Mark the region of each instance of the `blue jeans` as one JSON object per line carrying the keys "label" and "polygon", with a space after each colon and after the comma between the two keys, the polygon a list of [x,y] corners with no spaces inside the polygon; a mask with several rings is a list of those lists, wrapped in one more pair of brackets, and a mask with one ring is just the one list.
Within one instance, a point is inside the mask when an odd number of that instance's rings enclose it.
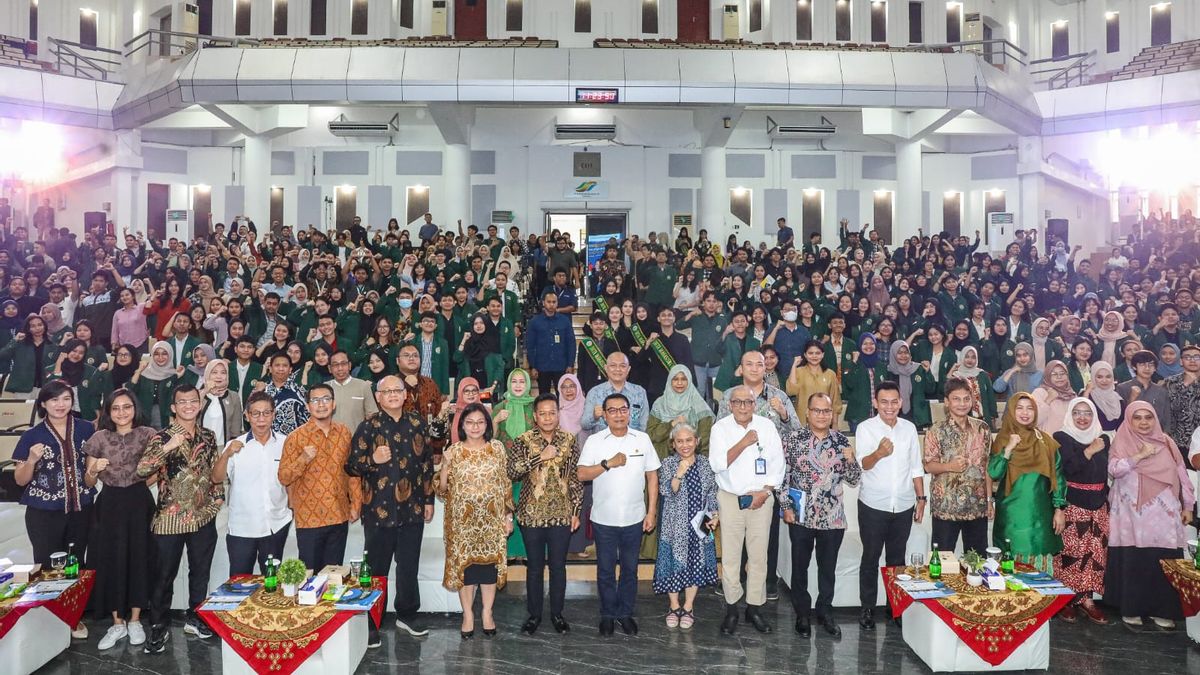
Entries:
{"label": "blue jeans", "polygon": [[694,365],[695,385],[702,398],[711,403],[713,401],[712,390],[712,383],[715,379],[720,369],[719,365],[710,367],[699,365]]}
{"label": "blue jeans", "polygon": [[[638,559],[642,536],[642,523],[622,527],[609,526],[593,523],[597,557],[597,582],[601,606],[601,619],[607,619],[633,617],[637,588],[637,577]],[[614,572],[620,564],[620,578],[619,584]]]}

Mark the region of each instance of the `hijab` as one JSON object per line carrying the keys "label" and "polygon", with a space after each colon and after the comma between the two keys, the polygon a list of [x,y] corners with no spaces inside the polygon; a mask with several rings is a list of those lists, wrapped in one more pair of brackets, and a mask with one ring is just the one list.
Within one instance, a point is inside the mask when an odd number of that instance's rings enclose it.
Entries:
{"label": "hijab", "polygon": [[201,344],[193,349],[193,359],[195,353],[199,351],[205,354],[209,358],[204,369],[192,363],[186,368],[191,372],[197,375],[198,379],[197,387],[203,386],[205,379],[205,375],[207,371],[207,364],[212,362],[216,357],[215,349],[210,344]]}
{"label": "hijab", "polygon": [[1097,335],[1098,340],[1102,342],[1101,355],[1102,360],[1108,363],[1115,363],[1117,358],[1116,347],[1117,342],[1127,336],[1124,327],[1125,321],[1123,316],[1118,312],[1110,310],[1103,315],[1105,320],[1111,315],[1117,316],[1119,328],[1116,331],[1108,332],[1103,323]]}
{"label": "hijab", "polygon": [[121,346],[130,352],[133,356],[129,365],[123,366],[116,362],[114,353],[114,362],[111,370],[112,386],[114,390],[125,387],[139,366],[139,361],[136,348],[131,345],[126,344]]}
{"label": "hijab", "polygon": [[[651,415],[659,420],[668,422],[681,415],[685,417],[689,426],[696,427],[702,419],[713,416],[712,410],[698,392],[693,383],[690,369],[682,364],[677,364],[668,371],[666,382],[666,387],[662,395],[658,397],[651,409]],[[687,378],[687,387],[683,393],[676,393],[672,384],[675,377],[681,373]]]}
{"label": "hijab", "polygon": [[[953,328],[947,333],[947,346],[956,351],[960,351],[971,343],[970,332],[970,323],[966,320],[960,320],[954,324]],[[955,336],[955,329],[960,325],[965,326],[968,331],[968,337],[960,339]]]}
{"label": "hijab", "polygon": [[1099,372],[1105,370],[1115,377],[1112,366],[1107,361],[1098,361],[1091,366],[1092,382],[1090,398],[1107,419],[1115,421],[1119,417],[1123,400],[1120,394],[1116,391],[1114,385],[1106,389],[1099,386],[1096,376]]}
{"label": "hijab", "polygon": [[[1157,367],[1156,372],[1158,376],[1164,379],[1168,378],[1183,372],[1183,368],[1180,358],[1180,349],[1173,343],[1165,343],[1159,350]],[[1175,362],[1172,364],[1165,363],[1162,354],[1169,350],[1175,352]]]}
{"label": "hijab", "polygon": [[1037,330],[1038,324],[1044,322],[1050,324],[1049,320],[1045,318],[1039,318],[1033,322],[1031,333],[1032,337],[1032,348],[1034,356],[1033,363],[1037,370],[1045,370],[1047,366],[1047,351],[1046,346],[1049,339],[1049,334],[1045,338],[1037,336]]}
{"label": "hijab", "polygon": [[2,311],[4,306],[10,305],[20,308],[14,300],[8,299],[3,302],[0,306],[0,329],[6,329],[10,331],[14,334],[21,331],[24,321],[20,318],[18,310],[18,315],[11,317],[4,316]]}
{"label": "hijab", "polygon": [[891,301],[891,297],[881,276],[876,275],[872,278],[870,289],[867,295],[870,306],[869,313],[874,313],[881,312]]}
{"label": "hijab", "polygon": [[[1019,392],[1029,392],[1033,390],[1032,381],[1032,376],[1038,373],[1039,370],[1031,357],[1030,363],[1023,367],[1015,364],[1017,369],[1011,378],[1009,383],[1012,391]],[[1014,348],[1014,355],[1018,352],[1023,350],[1029,352],[1032,356],[1034,353],[1034,349],[1028,342],[1020,342]]]}
{"label": "hijab", "polygon": [[215,392],[207,390],[205,392],[219,397],[229,390],[228,381],[229,362],[224,359],[218,358],[210,358],[203,370],[200,380],[206,384],[209,380],[209,376],[216,366],[220,365],[224,365],[227,371],[227,380],[226,389],[219,394]]}
{"label": "hijab", "polygon": [[[170,366],[172,351],[171,345],[167,342],[161,340],[153,344],[150,353],[150,357],[149,361],[141,373],[140,378],[147,379],[153,381],[162,381],[177,375],[177,371]],[[168,355],[168,365],[160,367],[153,359],[153,354],[160,349],[165,350]]]}
{"label": "hijab", "polygon": [[[1069,436],[1079,443],[1084,446],[1090,445],[1102,432],[1096,407],[1091,400],[1081,397],[1076,397],[1069,402],[1060,431]],[[1092,410],[1092,421],[1087,429],[1079,429],[1073,420],[1073,410],[1080,404],[1085,404]]]}
{"label": "hijab", "polygon": [[79,386],[82,382],[86,365],[86,351],[87,347],[86,343],[81,340],[76,338],[68,341],[62,348],[62,354],[69,354],[74,350],[80,347],[85,348],[85,359],[77,363],[68,358],[64,358],[59,366],[62,374],[62,379],[73,387]]}
{"label": "hijab", "polygon": [[[1123,422],[1117,429],[1110,456],[1117,459],[1129,459],[1141,451],[1143,444],[1159,448],[1159,452],[1133,463],[1133,471],[1137,473],[1139,482],[1138,497],[1136,505],[1139,509],[1163,491],[1168,489],[1178,495],[1180,488],[1179,469],[1182,463],[1181,455],[1174,441],[1163,432],[1159,419],[1152,405],[1143,401],[1134,401],[1127,407]],[[1154,428],[1149,434],[1142,434],[1135,431],[1132,424],[1133,415],[1140,410],[1148,410],[1154,417]]]}
{"label": "hijab", "polygon": [[574,383],[576,388],[576,396],[574,400],[568,402],[563,399],[560,392],[558,399],[559,409],[559,427],[570,434],[578,436],[582,430],[581,421],[585,406],[585,398],[584,391],[576,375],[568,373],[563,375],[558,382],[558,391],[561,392],[563,383],[570,381]]}
{"label": "hijab", "polygon": [[47,336],[57,333],[67,327],[62,315],[61,309],[57,304],[51,303],[46,303],[40,308],[43,310],[50,308],[53,317],[48,320],[44,319],[46,326],[46,332]]}
{"label": "hijab", "polygon": [[[1050,493],[1055,490],[1057,478],[1054,468],[1055,458],[1059,445],[1050,435],[1041,431],[1037,425],[1038,407],[1035,400],[1027,393],[1022,392],[1015,395],[1008,401],[999,432],[992,442],[992,454],[1002,454],[1007,446],[1009,437],[1015,433],[1021,438],[1011,455],[1005,475],[1005,495],[1011,495],[1016,480],[1026,473],[1035,473],[1048,477]],[[1029,425],[1020,424],[1015,417],[1016,403],[1023,398],[1029,400],[1034,405],[1034,418]]]}
{"label": "hijab", "polygon": [[1071,389],[1068,377],[1068,383],[1062,387],[1057,387],[1052,384],[1051,369],[1060,368],[1069,375],[1069,372],[1065,364],[1059,360],[1053,360],[1046,364],[1042,381],[1040,386],[1046,389],[1049,395],[1048,399],[1053,400],[1057,398],[1067,401],[1075,397],[1074,391]]}
{"label": "hijab", "polygon": [[911,351],[909,364],[901,365],[897,362],[897,356],[901,349],[909,350],[908,344],[902,340],[898,340],[890,346],[889,355],[888,372],[898,376],[902,405],[902,412],[908,414],[911,410],[912,388],[911,376],[921,366],[911,359]]}
{"label": "hijab", "polygon": [[[958,376],[970,379],[974,379],[983,371],[979,366],[979,359],[978,350],[972,346],[966,346],[959,351],[957,356]],[[964,365],[964,357],[969,352],[974,353],[976,360],[976,367],[968,367]]]}
{"label": "hijab", "polygon": [[453,410],[454,412],[450,429],[451,439],[451,443],[457,443],[461,440],[458,430],[460,425],[462,412],[469,405],[464,398],[464,390],[469,386],[473,385],[477,389],[481,388],[478,382],[474,377],[465,377],[458,381],[455,400]]}
{"label": "hijab", "polygon": [[[875,368],[879,361],[879,340],[871,333],[864,332],[860,336],[858,342],[858,364],[868,368]],[[869,355],[864,353],[862,348],[864,343],[869,340],[876,346],[876,351]]]}
{"label": "hijab", "polygon": [[[504,397],[505,409],[510,413],[503,423],[508,437],[514,439],[530,428],[527,422],[527,417],[531,415],[534,397],[530,392],[533,383],[528,372],[520,368],[516,368],[508,375]],[[525,395],[517,396],[512,393],[512,380],[518,374],[523,375],[527,384]]]}

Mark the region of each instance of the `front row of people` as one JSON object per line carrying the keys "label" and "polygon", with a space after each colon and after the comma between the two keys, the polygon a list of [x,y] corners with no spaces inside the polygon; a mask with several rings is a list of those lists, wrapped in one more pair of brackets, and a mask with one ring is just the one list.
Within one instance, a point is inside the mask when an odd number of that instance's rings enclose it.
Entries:
{"label": "front row of people", "polygon": [[[417,575],[424,525],[433,518],[435,498],[445,500],[445,586],[461,595],[463,640],[476,634],[475,589],[480,589],[483,634],[495,634],[494,599],[506,576],[508,538],[518,524],[528,556],[528,618],[521,631],[533,634],[542,623],[544,568],[550,568],[550,619],[557,632],[571,630],[564,616],[566,554],[571,533],[580,526],[584,482],[592,483],[591,522],[596,543],[601,635],[635,634],[637,566],[643,534],[658,530],[654,591],[668,596],[667,628],[691,628],[698,589],[718,582],[715,532],[720,524],[725,614],[720,630],[732,635],[741,618],[762,633],[773,631],[761,608],[766,603],[770,531],[778,506],[790,537],[795,631],[809,637],[814,606],[808,587],[808,567],[815,550],[817,562],[816,622],[832,637],[842,635],[832,613],[836,564],[846,525],[842,485],[859,486],[857,512],[863,552],[859,572],[862,629],[873,630],[881,553],[888,565],[902,565],[911,527],[930,512],[934,542],[943,550],[986,548],[988,520],[994,520],[992,540],[1035,568],[1053,570],[1080,595],[1062,618],[1073,621],[1077,610],[1100,624],[1106,619],[1090,598],[1098,592],[1134,627],[1147,617],[1164,630],[1182,616],[1177,598],[1161,575],[1157,560],[1178,556],[1195,498],[1182,455],[1148,403],[1130,403],[1113,440],[1101,434],[1094,404],[1080,397],[1070,403],[1061,430],[1052,436],[1038,429],[1038,405],[1027,393],[1009,400],[996,438],[972,416],[968,383],[954,378],[946,384],[947,419],[928,429],[923,452],[914,425],[903,418],[900,386],[887,380],[874,388],[876,416],[858,425],[855,445],[833,427],[834,401],[821,392],[805,400],[807,423],[794,431],[758,414],[758,397],[749,386],[737,386],[724,397],[730,413],[710,426],[708,458],[698,454],[700,433],[682,416],[670,424],[670,454],[660,461],[650,436],[630,425],[631,402],[622,392],[609,393],[596,408],[605,425],[581,444],[559,425],[559,400],[547,393],[532,401],[533,424],[506,445],[492,438],[495,422],[479,402],[461,406],[453,416],[453,442],[435,468],[425,417],[406,410],[406,382],[390,375],[375,386],[379,411],[351,430],[334,420],[335,390],[321,383],[306,391],[309,420],[287,437],[272,430],[276,403],[265,391],[250,394],[243,413],[250,432],[230,434],[223,450],[204,423],[201,391],[183,384],[171,393],[171,424],[161,431],[139,425],[138,398],[123,388],[109,396],[98,428],[72,415],[76,394],[66,383],[48,382],[36,399],[43,420],[23,435],[13,454],[35,561],[43,563],[70,543],[97,573],[96,607],[113,618],[99,648],[107,649],[124,639],[152,654],[166,650],[173,586],[185,549],[188,557],[188,607],[202,604],[218,539],[214,519],[224,504],[229,510],[228,554],[231,574],[251,573],[271,555],[279,558],[294,520],[301,559],[312,569],[343,562],[349,523],[363,520],[369,564],[380,575],[397,566],[393,605],[398,629],[421,637]],[[212,632],[190,611],[184,632],[205,638]],[[371,626],[369,646],[380,645],[379,626]],[[149,636],[140,621],[143,610],[150,614]],[[932,474],[929,497],[924,493],[924,473]]]}

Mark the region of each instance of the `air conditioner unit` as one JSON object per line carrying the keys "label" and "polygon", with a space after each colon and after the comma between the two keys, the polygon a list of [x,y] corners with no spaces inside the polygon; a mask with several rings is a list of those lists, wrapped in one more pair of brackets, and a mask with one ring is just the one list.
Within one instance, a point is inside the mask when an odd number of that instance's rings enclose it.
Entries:
{"label": "air conditioner unit", "polygon": [[984,46],[981,42],[984,38],[983,30],[984,23],[979,13],[968,13],[964,19],[962,40],[969,43],[974,42],[980,44],[971,44],[964,47],[965,50],[980,53],[984,52]]}
{"label": "air conditioner unit", "polygon": [[328,122],[328,129],[332,135],[342,138],[365,137],[390,137],[398,131],[398,113],[386,122],[358,122],[347,120],[344,115],[340,115],[336,118]]}
{"label": "air conditioner unit", "polygon": [[448,17],[447,4],[446,0],[433,0],[432,5],[430,34],[436,36],[448,35]]}
{"label": "air conditioner unit", "polygon": [[176,14],[179,18],[178,25],[174,30],[185,33],[196,34],[199,32],[199,10],[198,5],[186,2],[176,4]]}
{"label": "air conditioner unit", "polygon": [[767,116],[767,134],[773,138],[799,138],[828,136],[836,133],[837,129],[836,125],[822,115],[818,125],[810,125],[779,124],[772,117]]}
{"label": "air conditioner unit", "polygon": [[561,140],[610,140],[616,138],[616,125],[599,123],[581,124],[564,124],[556,123],[554,129],[555,138]]}
{"label": "air conditioner unit", "polygon": [[741,32],[739,16],[739,7],[735,4],[725,4],[723,7],[722,38],[725,41],[737,41],[741,39]]}
{"label": "air conditioner unit", "polygon": [[693,214],[689,213],[674,213],[672,216],[672,227],[676,230],[687,227],[691,227],[692,225]]}

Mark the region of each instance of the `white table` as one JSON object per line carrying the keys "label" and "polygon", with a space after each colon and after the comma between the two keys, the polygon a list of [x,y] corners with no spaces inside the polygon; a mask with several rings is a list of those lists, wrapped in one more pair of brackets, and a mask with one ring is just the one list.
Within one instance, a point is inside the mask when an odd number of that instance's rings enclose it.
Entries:
{"label": "white table", "polygon": [[1185,625],[1188,637],[1194,642],[1200,643],[1200,614],[1185,618]]}
{"label": "white table", "polygon": [[23,614],[7,634],[0,641],[0,662],[3,672],[18,675],[27,675],[37,670],[68,648],[71,642],[71,629],[49,610],[43,606],[37,606]]}
{"label": "white table", "polygon": [[1049,656],[1050,622],[1045,623],[999,665],[993,666],[982,659],[949,628],[942,619],[935,614],[922,602],[916,600],[902,613],[902,631],[904,640],[923,662],[935,672],[1036,670],[1048,670]]}
{"label": "white table", "polygon": [[[364,656],[367,648],[369,612],[359,612],[345,623],[321,645],[321,647],[293,672],[297,675],[348,675],[354,673]],[[255,675],[255,671],[226,641],[222,640],[222,675]]]}

